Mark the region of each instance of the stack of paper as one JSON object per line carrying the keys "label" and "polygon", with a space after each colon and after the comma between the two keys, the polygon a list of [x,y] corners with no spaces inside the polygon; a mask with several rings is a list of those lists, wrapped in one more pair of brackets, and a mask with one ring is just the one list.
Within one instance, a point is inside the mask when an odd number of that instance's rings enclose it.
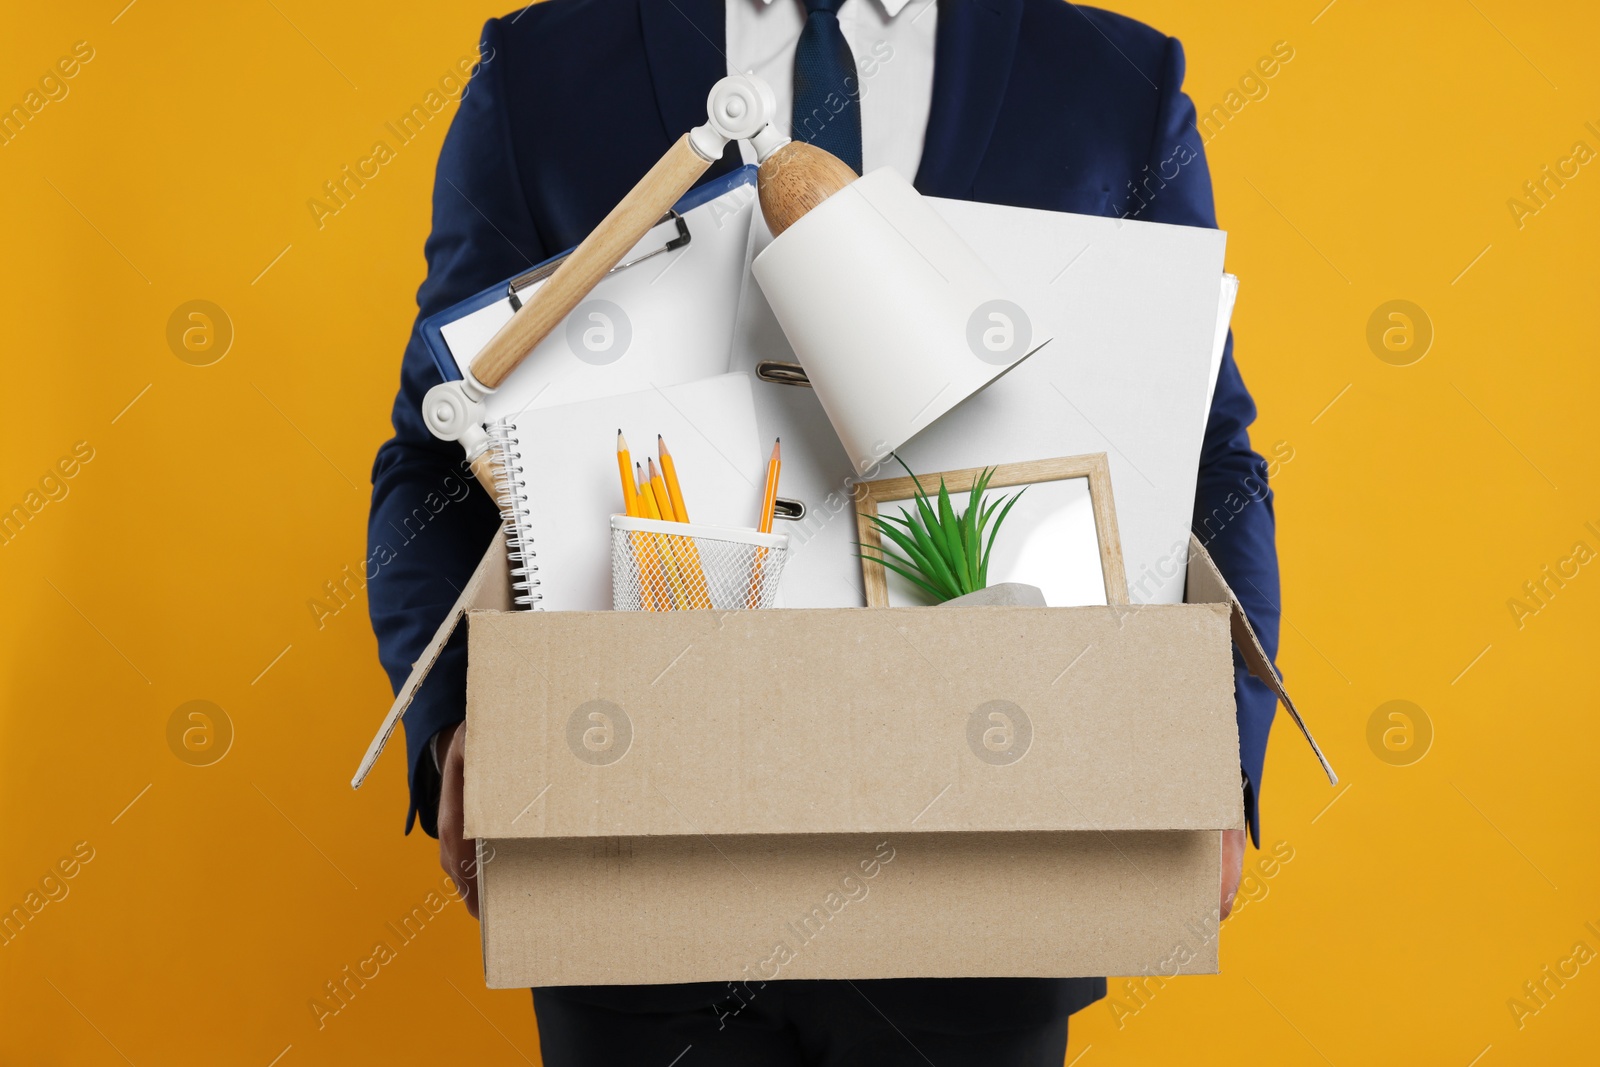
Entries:
{"label": "stack of paper", "polygon": [[[1226,316],[1218,300],[1226,235],[1220,231],[935,199],[936,208],[1019,295],[1019,302],[1035,317],[1034,336],[1052,338],[1044,348],[912,439],[898,453],[919,474],[1060,456],[1107,452],[1131,600],[1146,603],[1181,603],[1198,461]],[[785,468],[784,495],[804,501],[808,516],[790,527],[792,540],[783,593],[785,606],[839,606],[863,604],[859,561],[853,557],[857,528],[849,490],[852,469],[815,397],[802,388],[757,383],[757,416],[763,437],[779,435],[803,460]],[[762,361],[796,359],[758,288],[747,278],[729,369],[751,372]],[[752,255],[771,239],[758,214],[751,227]],[[901,475],[896,464],[879,477]]]}

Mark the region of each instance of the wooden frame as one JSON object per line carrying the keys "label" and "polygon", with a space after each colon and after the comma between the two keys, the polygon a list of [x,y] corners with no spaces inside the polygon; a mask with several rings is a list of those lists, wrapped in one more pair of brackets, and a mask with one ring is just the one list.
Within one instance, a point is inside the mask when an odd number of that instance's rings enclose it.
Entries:
{"label": "wooden frame", "polygon": [[[1094,517],[1107,605],[1129,604],[1119,532],[1117,528],[1106,453],[1083,455],[997,465],[987,487],[993,489],[1080,478],[1087,478]],[[873,548],[882,553],[880,534],[871,520],[878,515],[878,503],[913,499],[917,487],[910,476],[857,483],[855,491],[859,541],[864,555]],[[924,474],[917,475],[925,491],[932,497],[941,478],[952,495],[969,492],[985,467]],[[862,558],[863,582],[868,607],[889,607],[886,567]]]}

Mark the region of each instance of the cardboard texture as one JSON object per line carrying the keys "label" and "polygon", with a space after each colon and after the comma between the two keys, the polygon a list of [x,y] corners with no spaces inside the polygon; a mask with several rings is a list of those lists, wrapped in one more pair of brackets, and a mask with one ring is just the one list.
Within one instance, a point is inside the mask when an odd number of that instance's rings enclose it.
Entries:
{"label": "cardboard texture", "polygon": [[954,976],[993,977],[1217,973],[1216,915],[1221,838],[1214,832],[1003,833],[892,833],[873,835],[704,836],[496,841],[480,883],[487,982],[491,988],[515,988],[554,979],[577,984]]}
{"label": "cardboard texture", "polygon": [[[970,831],[1219,829],[1242,825],[1227,605],[1103,608],[802,609],[741,612],[526,612],[469,614],[466,833],[481,838]],[[992,726],[991,712],[1014,721],[1017,750],[989,763],[972,750]],[[981,725],[978,742],[969,737],[974,714]]]}
{"label": "cardboard texture", "polygon": [[1186,604],[1072,608],[808,609],[718,613],[510,612],[503,554],[498,538],[394,704],[355,781],[359,783],[455,624],[469,619],[466,834],[479,839],[482,947],[490,987],[832,978],[1216,973],[1221,831],[1243,826],[1230,645],[1280,694],[1283,688],[1231,593],[1197,541],[1191,547]]}

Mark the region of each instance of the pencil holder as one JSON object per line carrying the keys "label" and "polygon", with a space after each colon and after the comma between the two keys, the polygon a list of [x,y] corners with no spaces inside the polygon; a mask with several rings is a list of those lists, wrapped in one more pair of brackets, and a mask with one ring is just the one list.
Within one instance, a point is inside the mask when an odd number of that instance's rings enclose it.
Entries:
{"label": "pencil holder", "polygon": [[620,611],[707,610],[732,610],[772,607],[787,553],[788,535],[613,515],[612,520],[613,608]]}

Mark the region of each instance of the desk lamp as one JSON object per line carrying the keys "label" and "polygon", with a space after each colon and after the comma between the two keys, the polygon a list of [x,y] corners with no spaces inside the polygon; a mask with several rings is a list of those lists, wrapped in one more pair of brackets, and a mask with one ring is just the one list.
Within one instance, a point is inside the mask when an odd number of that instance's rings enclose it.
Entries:
{"label": "desk lamp", "polygon": [[752,269],[857,471],[865,472],[906,440],[1029,354],[1030,328],[1022,310],[1005,299],[999,280],[903,178],[886,167],[860,179],[839,159],[814,146],[786,138],[770,124],[777,108],[770,86],[751,74],[720,79],[708,95],[708,121],[683,135],[476,355],[460,380],[436,384],[423,399],[423,418],[434,436],[461,443],[477,477],[493,492],[493,465],[484,424],[484,400],[634,247],[735,139],[749,139],[758,157],[758,196],[774,242],[756,258]]}

